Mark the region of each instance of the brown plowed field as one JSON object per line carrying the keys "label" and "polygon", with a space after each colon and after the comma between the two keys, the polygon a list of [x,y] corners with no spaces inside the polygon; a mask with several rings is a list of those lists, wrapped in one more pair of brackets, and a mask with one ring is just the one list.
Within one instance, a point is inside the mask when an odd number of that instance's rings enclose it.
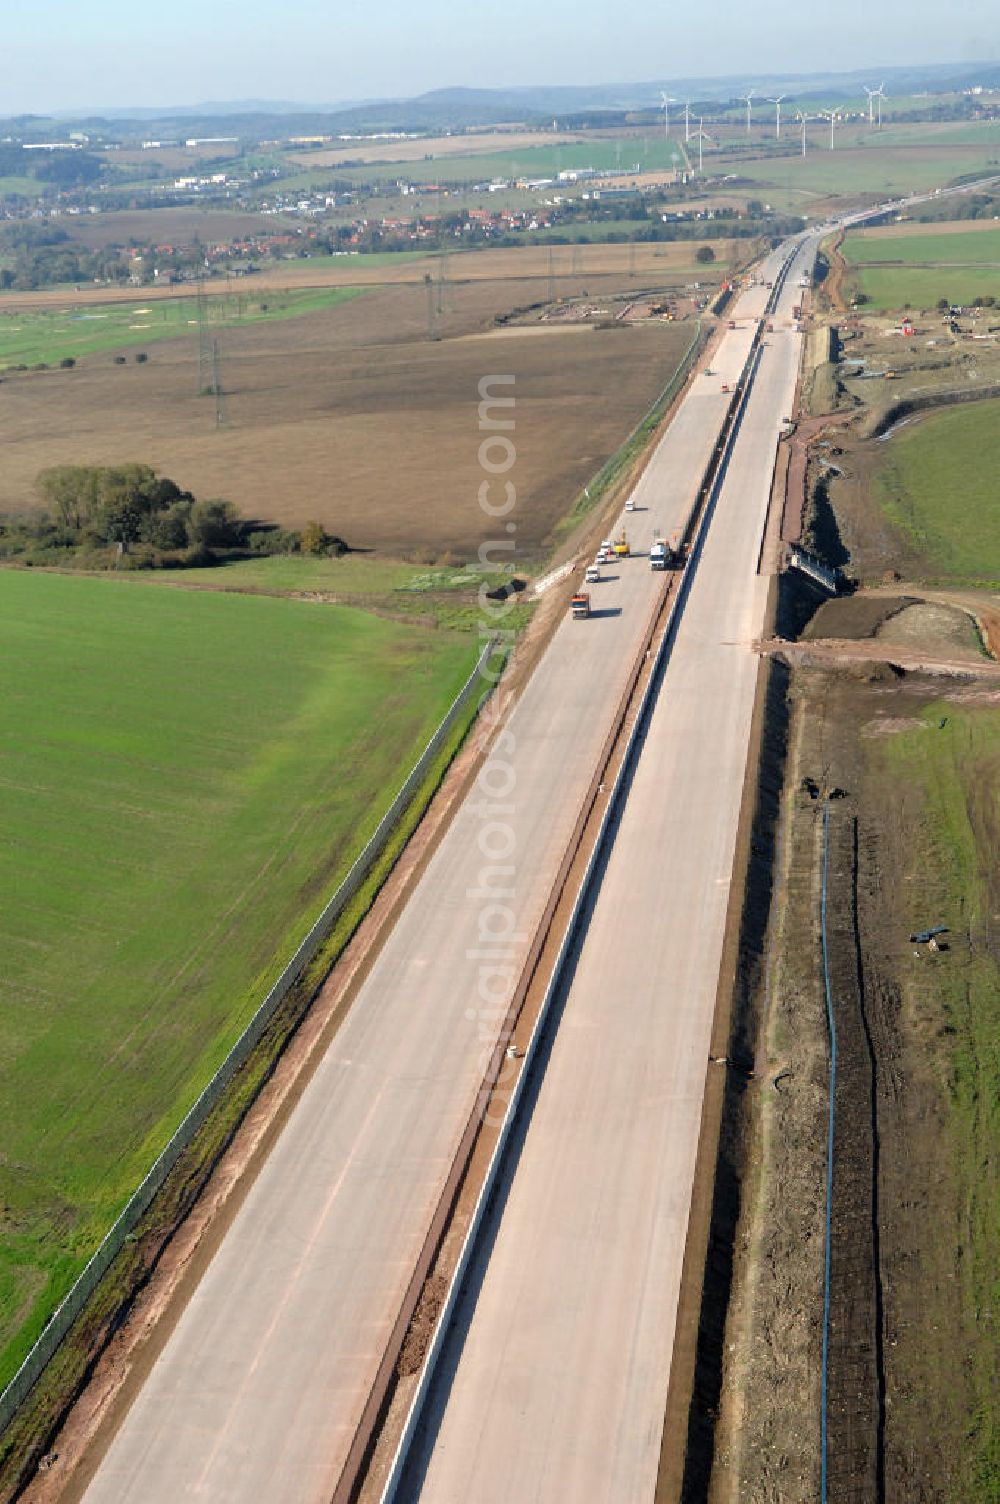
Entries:
{"label": "brown plowed field", "polygon": [[[6,461],[0,479],[0,510],[16,511],[32,504],[38,470],[57,463],[147,462],[202,497],[225,496],[246,515],[296,526],[314,518],[355,545],[395,551],[417,549],[473,553],[483,537],[496,537],[501,524],[484,516],[477,503],[478,486],[488,475],[479,465],[478,382],[494,373],[516,375],[516,465],[509,475],[519,490],[517,544],[536,550],[579,491],[653,403],[691,338],[691,327],[669,324],[585,331],[547,329],[527,340],[492,326],[495,315],[539,299],[539,285],[524,280],[449,285],[438,326],[448,337],[432,341],[427,335],[427,295],[423,286],[386,287],[339,306],[291,319],[220,332],[226,422],[217,429],[214,399],[198,395],[197,336],[151,346],[148,364],[116,366],[110,354],[88,357],[74,370],[10,375],[0,386]],[[590,292],[607,295],[620,280],[587,278]]]}
{"label": "brown plowed field", "polygon": [[294,220],[254,213],[183,206],[150,210],[124,210],[95,215],[64,217],[58,224],[74,241],[92,250],[133,241],[161,244],[187,244],[196,237],[206,244],[229,241],[238,237],[255,234],[277,234],[297,227]]}

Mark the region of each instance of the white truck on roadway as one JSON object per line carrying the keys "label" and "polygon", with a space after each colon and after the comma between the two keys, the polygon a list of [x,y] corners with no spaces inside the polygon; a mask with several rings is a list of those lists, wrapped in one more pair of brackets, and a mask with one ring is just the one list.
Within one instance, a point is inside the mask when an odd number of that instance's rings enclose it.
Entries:
{"label": "white truck on roadway", "polygon": [[684,556],[683,549],[679,546],[662,538],[656,537],[651,545],[649,555],[650,568],[655,571],[660,571],[679,566],[683,561]]}

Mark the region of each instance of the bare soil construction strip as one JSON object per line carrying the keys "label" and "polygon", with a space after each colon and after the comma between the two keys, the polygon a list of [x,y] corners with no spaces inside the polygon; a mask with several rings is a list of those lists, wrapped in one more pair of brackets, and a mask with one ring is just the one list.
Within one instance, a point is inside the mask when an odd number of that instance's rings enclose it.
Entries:
{"label": "bare soil construction strip", "polygon": [[990,659],[976,659],[964,656],[946,657],[916,648],[907,648],[891,642],[883,643],[878,640],[827,640],[803,642],[791,642],[780,639],[773,639],[757,644],[762,653],[781,655],[788,663],[822,665],[833,667],[861,667],[867,664],[886,664],[912,672],[965,677],[1000,684],[1000,663]]}

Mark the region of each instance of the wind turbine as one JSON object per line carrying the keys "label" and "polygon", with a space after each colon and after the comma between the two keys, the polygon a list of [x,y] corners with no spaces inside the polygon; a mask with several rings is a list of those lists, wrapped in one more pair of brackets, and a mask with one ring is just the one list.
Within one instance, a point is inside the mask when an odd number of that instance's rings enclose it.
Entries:
{"label": "wind turbine", "polygon": [[774,103],[776,107],[776,138],[780,140],[781,103],[788,96],[776,96],[778,97],[768,99],[768,102]]}
{"label": "wind turbine", "polygon": [[747,96],[741,96],[745,99],[747,110],[747,117],[746,130],[749,135],[751,128],[751,102],[755,92],[751,89]]}
{"label": "wind turbine", "polygon": [[678,101],[673,97],[667,96],[665,92],[661,91],[661,98],[664,109],[665,139],[669,139],[669,105]]}
{"label": "wind turbine", "polygon": [[878,102],[877,107],[877,128],[881,130],[881,107],[882,103],[885,98],[884,91],[884,82],[881,82],[875,96]]}
{"label": "wind turbine", "polygon": [[868,98],[868,102],[869,122],[870,126],[874,124],[874,101],[879,91],[876,89],[871,89],[866,86],[862,86]]}
{"label": "wind turbine", "polygon": [[690,100],[686,100],[684,105],[685,115],[685,143],[690,142]]}
{"label": "wind turbine", "polygon": [[836,111],[830,111],[828,112],[820,112],[820,118],[829,119],[830,123],[830,150],[834,150],[834,130],[835,124],[839,117]]}
{"label": "wind turbine", "polygon": [[713,142],[713,138],[703,130],[703,117],[699,117],[699,130],[692,135],[698,142],[699,149],[698,168],[700,174],[703,170],[703,145],[705,141]]}
{"label": "wind turbine", "polygon": [[806,154],[806,125],[807,121],[810,117],[800,110],[796,110],[796,117],[801,126],[801,148],[803,158]]}

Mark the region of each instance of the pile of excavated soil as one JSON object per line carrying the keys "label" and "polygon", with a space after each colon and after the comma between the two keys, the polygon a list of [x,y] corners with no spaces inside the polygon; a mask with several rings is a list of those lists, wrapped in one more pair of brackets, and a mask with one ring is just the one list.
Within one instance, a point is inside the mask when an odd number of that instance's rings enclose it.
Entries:
{"label": "pile of excavated soil", "polygon": [[964,610],[937,602],[924,601],[907,605],[880,623],[876,634],[881,642],[942,653],[951,658],[968,657],[970,661],[979,661],[983,655],[980,641],[974,622]]}
{"label": "pile of excavated soil", "polygon": [[876,636],[890,619],[898,613],[916,604],[916,597],[902,595],[898,596],[866,595],[861,593],[828,601],[821,605],[803,632],[803,640],[813,641],[822,639],[861,640]]}

